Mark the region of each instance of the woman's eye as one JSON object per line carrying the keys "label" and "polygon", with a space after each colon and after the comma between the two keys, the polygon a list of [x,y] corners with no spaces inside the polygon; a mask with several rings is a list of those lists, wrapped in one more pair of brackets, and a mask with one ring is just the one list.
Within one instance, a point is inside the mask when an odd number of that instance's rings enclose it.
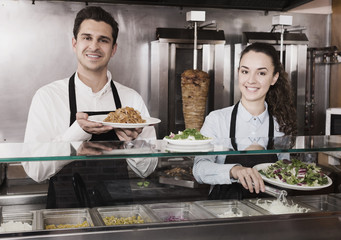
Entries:
{"label": "woman's eye", "polygon": [[266,75],[266,72],[259,72],[259,75],[264,76]]}
{"label": "woman's eye", "polygon": [[247,74],[249,72],[245,70],[241,70],[242,75],[243,74]]}

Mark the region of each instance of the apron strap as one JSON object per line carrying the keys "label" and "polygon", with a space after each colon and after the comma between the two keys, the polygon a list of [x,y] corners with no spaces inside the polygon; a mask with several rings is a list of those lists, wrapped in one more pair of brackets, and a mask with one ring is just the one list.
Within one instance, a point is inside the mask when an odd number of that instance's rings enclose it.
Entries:
{"label": "apron strap", "polygon": [[[238,110],[239,100],[235,105],[232,111],[231,119],[230,124],[230,133],[231,143],[234,149],[235,150],[237,151],[238,150],[235,137],[236,123],[236,119]],[[274,123],[273,118],[268,109],[269,120],[268,139],[269,137],[268,142],[267,149],[271,148],[273,144],[274,130]]]}
{"label": "apron strap", "polygon": [[71,126],[76,119],[77,108],[76,103],[75,86],[74,81],[75,73],[70,77],[69,82],[69,86],[68,91],[69,89],[69,99],[70,117],[70,122],[69,126]]}
{"label": "apron strap", "polygon": [[[75,80],[74,80],[76,72],[69,78],[69,98],[70,118],[70,122],[69,126],[71,126],[76,120],[77,106],[76,101],[75,84]],[[116,87],[112,80],[110,84],[116,108],[117,109],[122,107],[122,106],[118,92]],[[90,115],[108,114],[110,112],[106,111],[101,111],[103,112],[85,112]]]}

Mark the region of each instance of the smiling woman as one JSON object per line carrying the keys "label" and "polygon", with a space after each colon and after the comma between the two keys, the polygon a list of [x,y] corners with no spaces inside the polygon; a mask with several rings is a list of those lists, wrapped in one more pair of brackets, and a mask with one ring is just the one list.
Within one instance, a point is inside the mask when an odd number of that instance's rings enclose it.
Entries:
{"label": "smiling woman", "polygon": [[[238,67],[239,85],[242,96],[240,101],[233,106],[211,112],[206,118],[200,133],[212,139],[222,139],[227,137],[231,137],[231,146],[235,151],[244,150],[248,146],[258,146],[267,149],[271,147],[271,139],[276,136],[291,135],[296,133],[295,110],[291,96],[292,95],[290,85],[282,66],[279,60],[279,56],[273,46],[263,43],[254,43],[245,48],[241,55],[239,69]],[[221,199],[230,198],[239,199],[247,197],[255,197],[254,192],[259,193],[265,191],[264,183],[258,171],[251,167],[261,163],[272,163],[278,161],[278,157],[275,153],[274,155],[216,156],[202,156],[196,157],[193,169],[193,173],[196,179],[200,183],[205,183],[213,185],[209,197],[212,199]],[[244,139],[249,142],[247,144]]]}

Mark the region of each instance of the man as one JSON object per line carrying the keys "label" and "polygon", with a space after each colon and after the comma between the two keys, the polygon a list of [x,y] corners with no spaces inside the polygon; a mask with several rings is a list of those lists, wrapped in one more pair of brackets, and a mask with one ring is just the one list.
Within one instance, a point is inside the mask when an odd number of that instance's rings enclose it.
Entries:
{"label": "man", "polygon": [[[69,78],[53,82],[39,89],[33,98],[28,117],[25,138],[25,142],[40,142],[63,141],[69,142],[80,141],[93,141],[114,140],[129,141],[137,138],[150,139],[156,139],[155,129],[151,126],[135,129],[118,129],[88,120],[89,115],[106,114],[119,108],[129,106],[140,112],[144,118],[150,116],[141,96],[135,91],[112,80],[112,76],[108,69],[108,63],[115,54],[117,47],[118,24],[110,14],[99,7],[86,7],[77,14],[74,24],[72,46],[78,60],[77,72]],[[52,161],[48,162],[21,163],[30,177],[38,182],[48,179],[56,174],[69,162]]]}

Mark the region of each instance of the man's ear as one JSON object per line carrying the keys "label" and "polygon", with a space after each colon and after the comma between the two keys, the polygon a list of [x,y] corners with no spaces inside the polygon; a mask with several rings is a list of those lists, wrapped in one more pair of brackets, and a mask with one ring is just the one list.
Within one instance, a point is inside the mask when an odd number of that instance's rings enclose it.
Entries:
{"label": "man's ear", "polygon": [[112,58],[115,54],[117,49],[117,42],[113,47],[111,55]]}
{"label": "man's ear", "polygon": [[74,52],[76,52],[76,47],[77,41],[73,36],[72,41],[72,47]]}

